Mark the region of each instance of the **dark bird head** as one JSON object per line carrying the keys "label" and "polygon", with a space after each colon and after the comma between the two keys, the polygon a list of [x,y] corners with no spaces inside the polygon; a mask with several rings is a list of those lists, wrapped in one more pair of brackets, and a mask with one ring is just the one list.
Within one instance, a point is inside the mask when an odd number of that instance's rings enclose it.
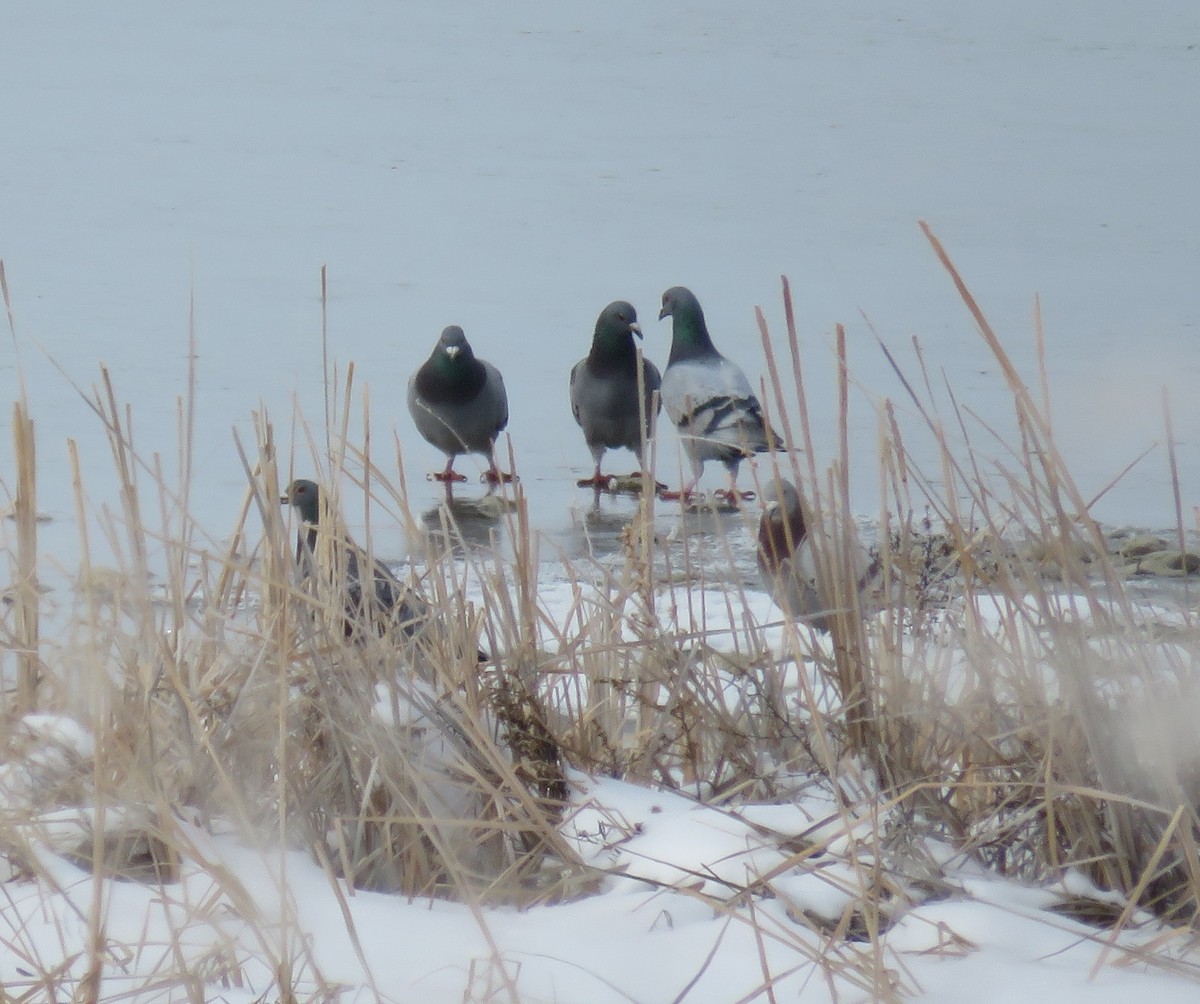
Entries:
{"label": "dark bird head", "polygon": [[295,506],[303,522],[315,526],[319,523],[319,491],[318,486],[315,482],[305,479],[297,479],[290,484],[281,499],[281,504]]}
{"label": "dark bird head", "polygon": [[435,349],[435,356],[440,352],[452,362],[456,361],[461,357],[467,360],[474,358],[473,352],[462,328],[456,325],[452,325],[445,328],[441,334]]}
{"label": "dark bird head", "polygon": [[461,327],[452,324],[443,330],[430,357],[417,372],[417,391],[425,401],[435,404],[472,400],[479,392],[488,378],[483,364],[478,361]]}
{"label": "dark bird head", "polygon": [[701,306],[691,290],[682,286],[676,286],[664,291],[662,298],[662,308],[659,315],[660,320],[669,316],[673,318],[672,345],[668,365],[688,359],[709,356],[717,354],[709,333]]}
{"label": "dark bird head", "polygon": [[640,339],[642,335],[635,308],[626,301],[614,301],[604,308],[596,322],[591,350],[589,354],[593,371],[598,368],[602,371],[617,369],[633,372],[636,360],[636,350],[633,340],[634,334]]}
{"label": "dark bird head", "polygon": [[703,321],[704,313],[700,307],[700,300],[696,300],[696,295],[685,285],[674,285],[662,295],[662,308],[659,312],[659,321],[666,317],[674,317],[694,315]]}
{"label": "dark bird head", "polygon": [[595,328],[596,338],[615,339],[623,339],[632,334],[642,338],[642,331],[638,322],[635,308],[628,301],[614,301],[605,307],[598,317]]}

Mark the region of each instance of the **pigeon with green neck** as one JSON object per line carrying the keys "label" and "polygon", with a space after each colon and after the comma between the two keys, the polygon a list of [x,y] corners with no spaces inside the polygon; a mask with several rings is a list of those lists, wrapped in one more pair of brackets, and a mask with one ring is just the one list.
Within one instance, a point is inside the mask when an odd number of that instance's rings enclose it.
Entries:
{"label": "pigeon with green neck", "polygon": [[[571,369],[569,389],[572,413],[582,429],[595,466],[592,478],[578,481],[580,487],[606,488],[613,477],[601,474],[602,458],[607,450],[623,448],[633,451],[643,472],[645,468],[644,445],[652,433],[654,419],[661,405],[655,394],[661,383],[660,373],[653,363],[643,358],[639,360],[634,336],[643,337],[634,307],[626,301],[614,301],[606,306],[597,319],[589,354]],[[639,403],[639,386],[642,396]]]}
{"label": "pigeon with green neck", "polygon": [[461,327],[455,325],[445,328],[429,357],[410,379],[407,398],[409,409],[418,430],[428,442],[447,455],[447,467],[431,476],[436,480],[448,483],[467,479],[453,470],[454,461],[460,454],[477,453],[487,458],[489,466],[483,478],[493,485],[513,480],[513,476],[499,471],[494,458],[496,440],[509,421],[508,402],[502,375],[494,365],[476,357]]}
{"label": "pigeon with green neck", "polygon": [[664,292],[659,318],[672,317],[672,347],[661,385],[662,403],[678,431],[682,447],[689,458],[693,477],[680,493],[663,493],[663,497],[689,497],[695,490],[708,460],[721,461],[730,475],[730,490],[717,493],[735,505],[740,499],[754,497],[749,493],[739,494],[736,481],[741,461],[755,454],[786,448],[766,422],[760,404],[741,368],[720,354],[713,344],[700,303],[690,290],[678,285]]}

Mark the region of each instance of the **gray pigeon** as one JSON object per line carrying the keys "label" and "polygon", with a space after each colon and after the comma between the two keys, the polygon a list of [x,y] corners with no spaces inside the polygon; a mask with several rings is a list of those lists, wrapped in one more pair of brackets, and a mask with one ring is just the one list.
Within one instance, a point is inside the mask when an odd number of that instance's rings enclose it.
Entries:
{"label": "gray pigeon", "polygon": [[627,301],[614,301],[604,308],[597,320],[589,354],[572,368],[570,375],[570,398],[573,415],[583,431],[595,465],[593,477],[578,482],[580,487],[605,488],[612,477],[601,475],[601,461],[607,449],[625,448],[633,451],[644,471],[643,442],[651,435],[654,418],[662,403],[654,397],[661,384],[660,372],[649,360],[642,359],[641,378],[644,390],[644,423],[640,420],[638,360],[633,336],[642,337],[635,310]]}
{"label": "gray pigeon", "polygon": [[442,333],[432,353],[411,378],[408,387],[408,406],[418,430],[428,442],[444,452],[448,458],[445,469],[433,475],[435,480],[447,482],[466,481],[465,477],[453,471],[454,461],[459,454],[478,453],[487,457],[489,468],[484,477],[491,484],[512,480],[512,476],[498,471],[494,456],[496,438],[507,425],[509,415],[507,397],[501,374],[493,365],[476,357],[460,326],[448,326]]}
{"label": "gray pigeon", "polygon": [[[804,507],[798,492],[791,482],[783,480],[767,484],[763,493],[763,511],[758,530],[757,561],[763,583],[775,603],[789,615],[822,631],[828,632],[837,590],[820,588],[815,548],[820,546],[814,539],[812,529],[805,520]],[[849,556],[859,612],[866,614],[878,609],[884,589],[882,563],[854,541]],[[822,558],[835,575],[845,561],[827,533]],[[848,590],[842,589],[842,594],[849,603]]]}
{"label": "gray pigeon", "polygon": [[693,478],[680,494],[685,498],[693,492],[709,459],[723,462],[730,475],[730,491],[724,494],[735,504],[740,497],[736,483],[740,461],[754,454],[786,448],[766,423],[759,403],[742,369],[716,351],[706,325],[703,312],[695,295],[687,287],[675,286],[663,293],[660,319],[669,316],[673,319],[672,345],[661,388],[662,403],[679,432],[681,443],[691,462]]}
{"label": "gray pigeon", "polygon": [[[411,638],[429,617],[428,605],[404,586],[390,570],[378,560],[372,561],[371,582],[364,597],[362,568],[367,556],[351,540],[334,540],[334,565],[339,576],[344,576],[344,632],[347,638],[357,636],[365,625],[372,625],[380,635],[395,627]],[[299,479],[292,482],[281,499],[281,504],[294,506],[305,528],[299,533],[296,558],[302,574],[306,578],[315,573],[320,511],[320,489],[312,480]]]}

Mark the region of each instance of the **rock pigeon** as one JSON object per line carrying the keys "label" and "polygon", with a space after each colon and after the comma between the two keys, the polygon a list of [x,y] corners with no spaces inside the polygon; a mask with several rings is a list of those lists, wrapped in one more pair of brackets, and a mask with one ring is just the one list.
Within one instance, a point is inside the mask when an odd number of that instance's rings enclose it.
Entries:
{"label": "rock pigeon", "polygon": [[[758,531],[757,554],[758,567],[765,586],[775,603],[789,615],[822,631],[828,631],[838,594],[850,601],[846,591],[820,587],[815,549],[820,546],[806,520],[800,494],[791,482],[783,480],[767,484],[763,494],[763,510]],[[883,588],[882,563],[854,541],[849,555],[859,611],[865,614],[878,609]],[[835,547],[835,540],[826,534],[824,563],[835,575],[845,560]]]}
{"label": "rock pigeon", "polygon": [[448,458],[445,469],[433,475],[435,480],[447,482],[466,481],[465,477],[452,471],[457,455],[467,453],[483,454],[490,465],[484,477],[492,484],[512,480],[512,476],[498,471],[494,456],[496,438],[508,423],[508,401],[502,377],[497,367],[476,357],[460,326],[448,326],[442,333],[431,355],[412,377],[408,387],[408,406],[418,430],[427,441],[445,453]]}
{"label": "rock pigeon", "polygon": [[707,460],[720,460],[730,473],[729,501],[736,503],[740,496],[735,485],[740,461],[756,453],[785,449],[780,439],[765,422],[760,405],[742,369],[715,350],[697,297],[688,289],[677,285],[664,292],[659,318],[673,317],[672,347],[660,389],[663,405],[679,432],[681,443],[691,462],[693,479],[680,493],[686,498],[696,488]]}
{"label": "rock pigeon", "polygon": [[[371,564],[371,583],[364,594],[362,569],[368,559],[359,547],[345,537],[332,540],[334,558],[331,571],[342,581],[344,590],[344,632],[347,638],[357,636],[365,625],[371,625],[381,634],[396,627],[409,637],[414,636],[428,618],[428,605],[402,584],[392,572],[377,559]],[[311,480],[301,479],[291,482],[281,500],[281,504],[294,506],[304,526],[298,536],[296,560],[304,578],[312,576],[317,565],[318,535],[321,503],[319,486]]]}
{"label": "rock pigeon", "polygon": [[[661,384],[660,373],[652,362],[642,359],[641,378],[644,390],[644,406],[639,408],[638,393],[639,379],[637,354],[633,336],[642,337],[634,307],[626,301],[614,301],[604,308],[597,320],[589,354],[572,368],[570,375],[570,398],[573,415],[583,431],[595,465],[593,477],[578,482],[580,487],[605,488],[612,477],[601,475],[601,461],[607,449],[625,448],[633,451],[644,471],[643,442],[651,435],[654,417],[662,403],[654,397]],[[645,422],[640,421],[644,410]]]}

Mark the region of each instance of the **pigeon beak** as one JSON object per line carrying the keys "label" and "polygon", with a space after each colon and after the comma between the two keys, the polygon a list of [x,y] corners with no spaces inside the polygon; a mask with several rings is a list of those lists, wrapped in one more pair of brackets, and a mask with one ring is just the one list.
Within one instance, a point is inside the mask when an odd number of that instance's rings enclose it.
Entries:
{"label": "pigeon beak", "polygon": [[455,345],[450,345],[445,347],[444,351],[452,360],[459,354],[460,350],[459,346]]}
{"label": "pigeon beak", "polygon": [[670,306],[664,303],[664,304],[658,316],[658,319],[661,320],[666,317],[671,315],[672,311]]}
{"label": "pigeon beak", "polygon": [[290,504],[290,500],[289,495],[285,494],[280,497],[280,505],[286,505]]}
{"label": "pigeon beak", "polygon": [[643,333],[640,325],[636,322],[631,322],[629,326],[631,332],[636,335],[639,339],[643,338]]}

